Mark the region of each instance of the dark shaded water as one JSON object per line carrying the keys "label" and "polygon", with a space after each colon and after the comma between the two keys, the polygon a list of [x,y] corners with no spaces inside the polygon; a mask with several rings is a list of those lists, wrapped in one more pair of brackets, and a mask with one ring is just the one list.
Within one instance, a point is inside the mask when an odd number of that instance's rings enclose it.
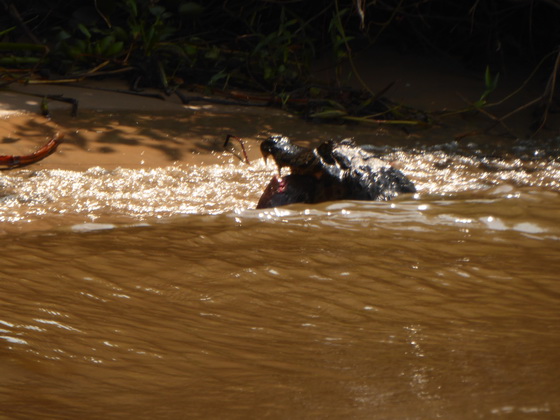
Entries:
{"label": "dark shaded water", "polygon": [[93,168],[84,172],[56,170],[19,170],[0,177],[0,206],[2,259],[0,289],[0,412],[4,418],[323,418],[386,419],[558,418],[560,412],[560,166],[557,160],[558,141],[541,144],[517,143],[509,147],[445,144],[424,148],[375,148],[415,180],[420,194],[382,203],[345,202],[257,211],[251,209],[274,170],[258,162],[249,168],[227,160],[223,165],[185,166],[141,170]]}

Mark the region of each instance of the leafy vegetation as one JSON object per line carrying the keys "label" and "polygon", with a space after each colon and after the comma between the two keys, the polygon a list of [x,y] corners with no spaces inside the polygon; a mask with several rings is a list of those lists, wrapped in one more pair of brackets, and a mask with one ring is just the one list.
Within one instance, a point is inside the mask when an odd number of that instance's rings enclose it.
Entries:
{"label": "leafy vegetation", "polygon": [[[482,109],[488,105],[488,98],[497,86],[499,73],[521,64],[541,63],[541,68],[549,72],[548,104],[558,100],[555,87],[560,35],[560,6],[555,2],[543,0],[500,0],[451,2],[442,0],[331,0],[322,3],[299,0],[206,1],[194,0],[94,0],[75,2],[56,0],[0,0],[0,7],[6,11],[0,18],[0,62],[2,82],[6,84],[38,78],[79,80],[87,77],[126,76],[133,90],[147,86],[158,87],[171,95],[178,86],[189,87],[198,86],[228,92],[234,89],[265,93],[266,101],[293,108],[311,118],[347,121],[425,125],[431,119],[419,111],[394,103],[383,97],[387,87],[380,86],[377,92],[362,82],[362,90],[350,91],[344,87],[347,76],[340,65],[348,62],[355,78],[361,82],[360,74],[354,65],[354,51],[381,44],[401,50],[420,50],[461,57],[466,65],[480,70],[484,77],[483,94],[470,109]],[[332,57],[339,83],[329,87],[312,78],[311,63],[319,57]]]}

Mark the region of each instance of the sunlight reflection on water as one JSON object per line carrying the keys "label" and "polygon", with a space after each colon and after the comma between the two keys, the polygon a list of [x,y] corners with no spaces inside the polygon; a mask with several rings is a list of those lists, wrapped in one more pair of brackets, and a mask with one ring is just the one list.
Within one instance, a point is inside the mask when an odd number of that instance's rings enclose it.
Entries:
{"label": "sunlight reflection on water", "polygon": [[[94,167],[82,172],[66,170],[19,170],[0,177],[0,221],[16,224],[29,222],[46,216],[77,216],[88,222],[95,221],[102,217],[117,217],[141,219],[160,218],[191,214],[219,214],[254,208],[262,191],[274,173],[274,167],[265,165],[261,158],[248,166],[232,160],[230,155],[223,153],[224,164],[204,165],[181,165],[149,169],[133,169],[119,168],[112,170]],[[543,188],[550,191],[560,191],[560,163],[549,157],[537,161],[516,158],[489,157],[487,153],[469,156],[447,151],[443,145],[419,150],[389,152],[384,158],[389,161],[399,161],[403,171],[415,182],[419,193],[412,198],[438,197],[469,193],[511,198],[519,197],[521,187]],[[484,221],[492,229],[504,228],[498,218]],[[287,211],[283,209],[260,213],[269,218]],[[557,143],[552,141],[547,157],[554,152]],[[423,211],[428,209],[427,204],[421,202],[416,209]],[[519,229],[532,230],[532,226],[520,225]],[[331,208],[336,209],[345,203],[334,203]]]}

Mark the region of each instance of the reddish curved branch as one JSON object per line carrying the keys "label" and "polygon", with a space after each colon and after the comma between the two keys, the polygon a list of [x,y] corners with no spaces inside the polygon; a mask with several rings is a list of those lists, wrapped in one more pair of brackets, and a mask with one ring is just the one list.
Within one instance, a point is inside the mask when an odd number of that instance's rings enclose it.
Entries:
{"label": "reddish curved branch", "polygon": [[240,143],[245,160],[246,164],[250,164],[250,162],[245,149],[242,139],[236,136],[229,134],[227,134],[224,145],[224,149],[228,144],[230,139],[232,139],[236,140]]}
{"label": "reddish curved branch", "polygon": [[64,135],[61,133],[57,132],[45,145],[36,151],[28,155],[15,156],[11,155],[0,155],[0,166],[6,166],[10,168],[25,166],[39,161],[45,158],[54,152],[60,143],[62,143]]}

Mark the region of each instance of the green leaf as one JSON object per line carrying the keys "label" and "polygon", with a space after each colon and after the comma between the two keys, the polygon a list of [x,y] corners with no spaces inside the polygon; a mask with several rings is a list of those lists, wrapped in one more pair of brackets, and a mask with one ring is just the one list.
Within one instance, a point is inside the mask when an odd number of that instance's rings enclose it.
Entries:
{"label": "green leaf", "polygon": [[15,26],[12,27],[5,30],[0,31],[0,38],[4,36],[16,28]]}
{"label": "green leaf", "polygon": [[118,41],[113,44],[106,49],[105,55],[108,57],[114,56],[118,54],[123,50],[124,44],[122,41]]}
{"label": "green leaf", "polygon": [[83,52],[80,48],[76,47],[67,47],[67,52],[73,59],[77,59],[79,57],[83,54]]}
{"label": "green leaf", "polygon": [[473,104],[473,106],[477,109],[483,108],[485,106],[486,102],[487,101],[483,98],[482,98]]}
{"label": "green leaf", "polygon": [[485,72],[485,85],[488,89],[491,86],[492,80],[489,66],[487,66]]}
{"label": "green leaf", "polygon": [[187,15],[197,15],[201,14],[204,10],[204,7],[199,4],[195,2],[185,2],[187,3],[183,3],[178,7],[178,11],[180,14]]}
{"label": "green leaf", "polygon": [[496,89],[498,83],[499,77],[499,75],[501,74],[497,73],[493,80],[491,84],[491,87],[492,91]]}
{"label": "green leaf", "polygon": [[86,36],[86,38],[90,39],[91,37],[91,33],[89,31],[83,24],[79,23],[77,26],[80,31]]}
{"label": "green leaf", "polygon": [[175,56],[183,58],[186,56],[185,50],[179,45],[171,43],[166,43],[168,44],[159,44],[157,48],[157,51],[162,52],[166,52]]}
{"label": "green leaf", "polygon": [[327,109],[329,110],[320,111],[316,113],[310,115],[310,117],[315,118],[339,118],[347,115],[347,112],[345,111],[334,109]]}
{"label": "green leaf", "polygon": [[212,77],[209,81],[209,85],[214,85],[220,80],[228,77],[228,74],[224,71],[226,70],[222,70],[218,73],[217,73],[214,75]]}
{"label": "green leaf", "polygon": [[330,106],[331,106],[335,109],[346,112],[344,106],[337,102],[337,101],[328,99],[330,100],[326,101],[328,102]]}
{"label": "green leaf", "polygon": [[309,96],[313,98],[319,97],[323,92],[323,90],[317,87],[310,87],[309,90]]}
{"label": "green leaf", "polygon": [[87,50],[87,46],[86,42],[80,39],[77,39],[75,42],[76,49],[77,47],[81,53],[85,53]]}
{"label": "green leaf", "polygon": [[196,56],[198,52],[198,47],[194,45],[190,44],[185,44],[184,46],[184,50],[188,56]]}
{"label": "green leaf", "polygon": [[161,6],[153,6],[149,8],[150,13],[156,17],[162,17],[162,16],[165,12],[165,8]]}
{"label": "green leaf", "polygon": [[136,18],[138,14],[137,6],[136,4],[136,0],[126,0],[126,2],[130,10],[132,16]]}
{"label": "green leaf", "polygon": [[68,31],[64,30],[61,29],[58,33],[57,31],[56,37],[55,39],[60,42],[61,41],[68,40],[66,39],[72,38],[72,36]]}
{"label": "green leaf", "polygon": [[42,52],[46,51],[47,47],[43,45],[20,43],[2,42],[0,45],[0,51],[33,51]]}
{"label": "green leaf", "polygon": [[113,29],[113,33],[116,39],[117,39],[124,42],[125,40],[126,42],[129,38],[129,35],[127,31],[121,27],[119,26],[114,26]]}
{"label": "green leaf", "polygon": [[210,60],[216,60],[219,58],[220,54],[220,50],[218,47],[214,46],[213,46],[206,52],[205,57],[206,58]]}
{"label": "green leaf", "polygon": [[145,33],[145,38],[144,40],[146,49],[150,49],[153,47],[153,43],[157,40],[153,39],[155,38],[155,30],[154,26],[150,26],[149,30],[148,31],[146,35]]}
{"label": "green leaf", "polygon": [[32,65],[38,63],[42,59],[35,57],[17,57],[14,56],[10,57],[0,57],[0,65],[6,66],[15,65]]}
{"label": "green leaf", "polygon": [[98,43],[99,45],[99,54],[101,55],[105,55],[110,46],[111,46],[115,43],[115,39],[112,35],[108,35],[100,40]]}

